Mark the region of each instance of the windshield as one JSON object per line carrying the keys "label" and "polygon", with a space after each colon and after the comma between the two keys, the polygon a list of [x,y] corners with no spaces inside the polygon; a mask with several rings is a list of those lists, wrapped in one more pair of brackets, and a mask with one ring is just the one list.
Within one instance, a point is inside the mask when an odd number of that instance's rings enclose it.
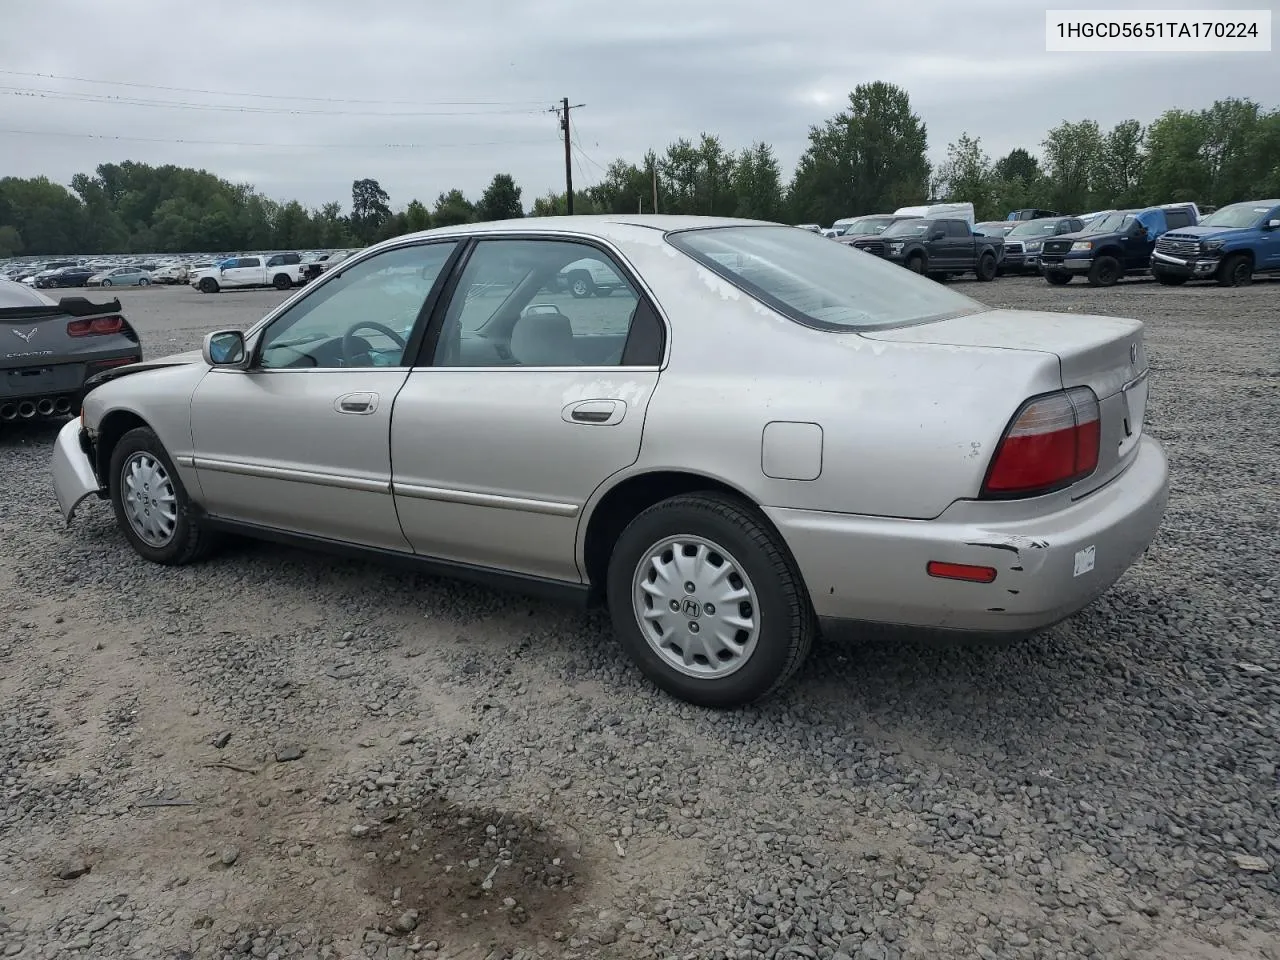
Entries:
{"label": "windshield", "polygon": [[1136,218],[1133,212],[1118,211],[1097,219],[1088,225],[1089,232],[1097,233],[1110,232],[1121,232],[1127,229]]}
{"label": "windshield", "polygon": [[1030,221],[1024,222],[1014,228],[1009,234],[1010,238],[1051,236],[1056,234],[1058,220],[1043,220],[1041,221]]}
{"label": "windshield", "polygon": [[1200,221],[1199,225],[1209,227],[1238,228],[1245,228],[1253,226],[1259,222],[1273,207],[1246,202],[1230,205],[1222,208],[1209,215]]}
{"label": "windshield", "polygon": [[841,235],[846,236],[865,236],[882,234],[894,221],[892,217],[864,217],[854,221],[843,228]]}
{"label": "windshield", "polygon": [[668,234],[668,242],[766,306],[805,325],[832,330],[854,330],[903,325],[980,312],[988,308],[937,283],[880,258],[869,255],[847,245],[835,243],[785,227],[738,227],[702,228]]}
{"label": "windshield", "polygon": [[913,237],[923,235],[928,228],[930,222],[920,219],[898,221],[880,234],[885,237]]}

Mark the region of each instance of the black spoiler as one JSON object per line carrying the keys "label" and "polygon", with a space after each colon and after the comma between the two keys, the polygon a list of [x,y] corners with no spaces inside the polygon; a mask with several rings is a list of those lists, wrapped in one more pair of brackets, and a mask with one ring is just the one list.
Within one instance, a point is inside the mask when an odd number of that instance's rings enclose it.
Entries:
{"label": "black spoiler", "polygon": [[117,298],[105,303],[95,304],[83,297],[62,297],[56,305],[44,306],[29,306],[0,308],[0,321],[27,319],[40,319],[64,316],[83,317],[117,313],[121,311],[121,303]]}

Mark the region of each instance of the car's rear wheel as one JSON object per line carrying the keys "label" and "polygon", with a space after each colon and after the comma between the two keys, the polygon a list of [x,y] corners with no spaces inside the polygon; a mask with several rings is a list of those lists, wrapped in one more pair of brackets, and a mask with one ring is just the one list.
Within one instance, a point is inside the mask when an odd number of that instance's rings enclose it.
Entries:
{"label": "car's rear wheel", "polygon": [[979,260],[977,266],[977,280],[985,282],[992,281],[996,275],[998,265],[994,255],[988,253],[982,255]]}
{"label": "car's rear wheel", "polygon": [[1097,258],[1091,267],[1088,276],[1088,282],[1094,287],[1109,287],[1114,285],[1119,281],[1121,273],[1119,261],[1115,257],[1109,256],[1102,256]]}
{"label": "car's rear wheel", "polygon": [[218,292],[219,288],[217,281],[210,277],[205,277],[200,280],[199,285],[199,289],[205,293],[214,293]]}
{"label": "car's rear wheel", "polygon": [[806,657],[818,629],[806,588],[784,544],[758,513],[745,504],[719,495],[697,494],[672,497],[648,508],[631,521],[616,542],[608,568],[607,595],[614,627],[624,648],[648,678],[667,693],[700,706],[727,708],[762,700],[779,690],[794,674]]}
{"label": "car's rear wheel", "polygon": [[595,285],[590,275],[584,271],[576,271],[568,277],[569,290],[574,298],[583,298],[591,296],[595,291]]}
{"label": "car's rear wheel", "polygon": [[289,289],[292,285],[291,279],[286,274],[278,274],[273,279],[273,284],[276,289],[281,291]]}
{"label": "car's rear wheel", "polygon": [[149,286],[151,281],[145,277],[138,280],[138,286],[144,287]]}
{"label": "car's rear wheel", "polygon": [[1242,254],[1235,254],[1230,256],[1220,265],[1217,276],[1217,282],[1223,286],[1241,286],[1251,284],[1253,277],[1253,269],[1248,257]]}
{"label": "car's rear wheel", "polygon": [[166,565],[181,565],[200,559],[212,547],[213,535],[203,528],[191,501],[168,455],[156,434],[149,427],[138,427],[124,434],[113,449],[110,460],[109,493],[118,525],[135,551],[149,561]]}
{"label": "car's rear wheel", "polygon": [[113,282],[109,279],[103,279],[101,282],[101,286],[106,287],[112,286]]}

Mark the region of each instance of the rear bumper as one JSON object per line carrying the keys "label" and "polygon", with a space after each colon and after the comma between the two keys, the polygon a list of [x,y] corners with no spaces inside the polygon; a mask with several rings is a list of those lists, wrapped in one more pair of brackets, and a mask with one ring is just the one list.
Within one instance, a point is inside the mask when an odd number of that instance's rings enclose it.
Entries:
{"label": "rear bumper", "polygon": [[1059,259],[1050,259],[1041,257],[1041,263],[1044,270],[1079,275],[1088,274],[1094,262],[1091,258],[1074,258],[1070,257]]}
{"label": "rear bumper", "polygon": [[[922,521],[867,517],[781,508],[765,510],[792,550],[809,590],[816,614],[825,620],[861,621],[915,628],[1017,634],[1039,630],[1077,613],[1112,585],[1153,541],[1164,515],[1168,496],[1168,463],[1159,442],[1143,436],[1137,456],[1126,471],[1103,488],[1066,507],[1037,517],[993,522],[973,520],[975,504],[961,501],[935,520]],[[995,567],[996,579],[988,584],[939,579],[925,573],[929,560]]]}
{"label": "rear bumper", "polygon": [[61,428],[55,442],[52,458],[52,470],[54,490],[64,521],[69,525],[79,504],[92,495],[101,495],[102,489],[82,440],[82,425],[80,417],[76,417]]}
{"label": "rear bumper", "polygon": [[75,407],[83,396],[85,382],[92,376],[110,367],[96,365],[96,361],[118,361],[141,362],[141,351],[130,352],[126,350],[80,362],[68,363],[41,364],[37,361],[27,366],[0,371],[0,404],[28,400],[68,398]]}
{"label": "rear bumper", "polygon": [[1184,277],[1188,279],[1201,279],[1213,276],[1217,271],[1221,263],[1221,259],[1184,259],[1157,252],[1152,254],[1151,267],[1153,272],[1169,275]]}

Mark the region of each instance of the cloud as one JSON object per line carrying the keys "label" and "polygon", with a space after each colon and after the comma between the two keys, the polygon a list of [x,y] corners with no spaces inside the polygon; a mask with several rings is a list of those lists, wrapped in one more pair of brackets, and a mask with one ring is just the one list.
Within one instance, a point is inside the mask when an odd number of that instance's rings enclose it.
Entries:
{"label": "cloud", "polygon": [[[45,0],[8,9],[0,42],[0,131],[0,147],[8,175],[45,175],[62,182],[101,163],[128,159],[202,167],[284,199],[348,201],[353,178],[376,177],[398,206],[457,187],[476,197],[495,172],[510,172],[523,188],[525,202],[563,185],[563,153],[553,106],[566,94],[575,105],[574,183],[587,186],[618,155],[635,160],[679,137],[714,132],[731,148],[769,140],[788,169],[804,149],[808,128],[840,110],[857,83],[883,79],[905,86],[928,127],[933,156],[967,130],[995,157],[1018,145],[1036,150],[1047,129],[1064,119],[1095,118],[1106,127],[1130,116],[1147,122],[1169,107],[1199,107],[1228,95],[1267,99],[1278,86],[1273,54],[1052,54],[1044,52],[1044,10],[1066,5],[1048,0],[920,0],[909,6],[850,0],[655,0],[631,7],[600,0],[471,0],[466,4],[429,4],[414,0],[277,0],[251,9],[151,0]],[[1228,0],[1200,0],[1181,6],[1230,8]]]}

